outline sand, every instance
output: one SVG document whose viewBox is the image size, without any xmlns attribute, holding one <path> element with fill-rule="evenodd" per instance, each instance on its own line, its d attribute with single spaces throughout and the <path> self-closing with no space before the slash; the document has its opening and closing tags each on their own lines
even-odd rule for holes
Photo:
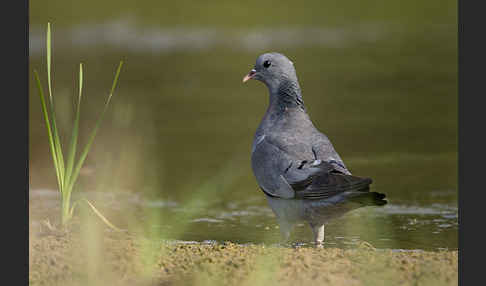
<svg viewBox="0 0 486 286">
<path fill-rule="evenodd" d="M 229 242 L 213 243 L 192 243 L 151 239 L 140 234 L 125 232 L 115 232 L 95 226 L 91 229 L 73 230 L 50 230 L 40 223 L 30 227 L 29 252 L 29 275 L 30 285 L 252 285 L 428 285 L 458 285 L 458 251 L 398 251 L 374 249 L 371 245 L 364 243 L 352 249 L 302 247 L 287 247 L 276 245 L 242 245 Z"/>
</svg>

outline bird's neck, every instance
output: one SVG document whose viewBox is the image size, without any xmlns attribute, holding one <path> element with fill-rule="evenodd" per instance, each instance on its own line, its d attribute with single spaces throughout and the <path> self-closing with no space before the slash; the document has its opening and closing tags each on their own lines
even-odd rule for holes
<svg viewBox="0 0 486 286">
<path fill-rule="evenodd" d="M 286 79 L 273 86 L 269 86 L 270 97 L 269 100 L 269 109 L 282 110 L 288 108 L 299 108 L 305 111 L 305 108 L 300 87 L 297 80 L 292 80 Z"/>
<path fill-rule="evenodd" d="M 276 88 L 272 89 L 269 85 L 270 97 L 269 105 L 261 122 L 256 134 L 257 137 L 265 133 L 276 126 L 280 126 L 280 121 L 292 121 L 296 116 L 300 118 L 303 116 L 308 119 L 305 107 L 304 107 L 300 89 L 297 81 L 292 81 L 296 84 L 291 84 L 291 81 L 281 85 L 276 85 Z"/>
</svg>

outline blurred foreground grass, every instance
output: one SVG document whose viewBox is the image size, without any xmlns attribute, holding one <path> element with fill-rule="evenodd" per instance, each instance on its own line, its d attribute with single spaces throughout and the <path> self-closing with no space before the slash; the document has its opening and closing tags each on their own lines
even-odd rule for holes
<svg viewBox="0 0 486 286">
<path fill-rule="evenodd" d="M 355 249 L 317 248 L 288 248 L 275 246 L 253 245 L 240 245 L 229 243 L 202 244 L 174 243 L 152 240 L 123 233 L 104 233 L 94 230 L 97 224 L 90 224 L 90 228 L 83 228 L 81 233 L 30 235 L 30 268 L 29 275 L 30 285 L 253 285 L 308 285 L 312 284 L 325 285 L 457 285 L 458 273 L 458 251 L 424 252 L 408 252 L 378 251 L 364 245 Z M 151 244 L 151 252 L 149 256 L 143 250 L 146 244 Z"/>
</svg>

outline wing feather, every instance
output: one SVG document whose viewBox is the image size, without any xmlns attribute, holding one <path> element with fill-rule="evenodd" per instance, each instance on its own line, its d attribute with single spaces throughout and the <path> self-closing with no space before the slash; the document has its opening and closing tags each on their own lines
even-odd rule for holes
<svg viewBox="0 0 486 286">
<path fill-rule="evenodd" d="M 265 137 L 262 141 L 258 143 L 252 155 L 252 166 L 260 186 L 264 192 L 271 196 L 289 199 L 294 198 L 313 200 L 325 199 L 346 192 L 369 192 L 369 186 L 373 181 L 369 178 L 364 178 L 352 175 L 343 166 L 339 161 L 330 161 L 318 160 L 314 158 L 309 158 L 309 160 L 297 160 L 271 140 L 271 138 Z"/>
</svg>

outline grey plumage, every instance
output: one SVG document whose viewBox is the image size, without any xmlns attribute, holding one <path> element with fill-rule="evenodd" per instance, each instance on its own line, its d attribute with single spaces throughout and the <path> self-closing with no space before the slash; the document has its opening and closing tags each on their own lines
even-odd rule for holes
<svg viewBox="0 0 486 286">
<path fill-rule="evenodd" d="M 307 113 L 293 63 L 284 55 L 277 53 L 267 53 L 258 57 L 254 68 L 243 80 L 255 79 L 264 82 L 269 90 L 269 104 L 264 116 L 256 131 L 252 148 L 251 163 L 256 180 L 268 199 L 269 204 L 276 215 L 284 238 L 288 239 L 292 227 L 296 222 L 303 221 L 309 223 L 314 233 L 314 241 L 319 244 L 324 240 L 324 224 L 329 220 L 361 206 L 386 204 L 385 195 L 368 191 L 372 180 L 352 175 L 327 137 L 316 129 Z"/>
</svg>

